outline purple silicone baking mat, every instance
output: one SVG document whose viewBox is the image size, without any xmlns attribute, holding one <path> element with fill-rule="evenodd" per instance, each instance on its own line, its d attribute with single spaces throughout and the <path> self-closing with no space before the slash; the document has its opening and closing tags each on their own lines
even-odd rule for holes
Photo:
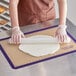
<svg viewBox="0 0 76 76">
<path fill-rule="evenodd" d="M 23 68 L 23 67 L 31 65 L 42 62 L 44 61 L 53 59 L 59 57 L 69 54 L 76 52 L 76 50 L 73 50 L 69 52 L 61 54 L 51 57 L 44 59 L 40 60 L 30 63 L 23 65 L 22 65 L 15 67 L 11 60 L 10 59 L 1 45 L 0 44 L 0 49 L 3 54 L 12 68 L 15 69 Z M 39 29 L 25 33 L 26 34 L 28 34 L 40 31 L 48 29 L 51 29 L 57 27 L 57 25 L 53 25 L 55 26 L 51 26 L 46 28 Z M 76 41 L 72 35 L 68 32 L 68 28 L 67 31 L 68 34 L 75 43 Z M 73 23 L 72 26 L 73 28 Z M 67 21 L 69 21 L 68 19 Z M 71 24 L 71 23 L 70 22 L 70 24 Z"/>
</svg>

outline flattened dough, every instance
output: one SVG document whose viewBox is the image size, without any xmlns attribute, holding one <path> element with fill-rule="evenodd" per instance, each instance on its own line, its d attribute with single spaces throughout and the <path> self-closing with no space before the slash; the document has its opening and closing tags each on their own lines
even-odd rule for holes
<svg viewBox="0 0 76 76">
<path fill-rule="evenodd" d="M 36 56 L 37 57 L 46 55 L 55 53 L 57 51 L 60 49 L 60 44 L 56 42 L 57 43 L 52 43 L 54 41 L 55 42 L 56 41 L 54 37 L 46 35 L 35 35 L 37 36 L 32 36 L 28 38 L 32 39 L 30 38 L 34 39 L 43 38 L 44 40 L 44 37 L 47 41 L 47 39 L 50 40 L 52 40 L 52 42 L 50 41 L 49 41 L 50 43 L 44 43 L 46 44 L 42 43 L 41 42 L 40 44 L 38 39 L 38 43 L 37 43 L 31 44 L 33 43 L 29 44 L 31 43 L 27 44 L 20 44 L 19 47 L 20 50 L 33 56 Z"/>
</svg>

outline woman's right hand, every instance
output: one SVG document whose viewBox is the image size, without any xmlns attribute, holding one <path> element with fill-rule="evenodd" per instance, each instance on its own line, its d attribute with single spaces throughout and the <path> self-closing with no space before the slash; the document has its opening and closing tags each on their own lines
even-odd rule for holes
<svg viewBox="0 0 76 76">
<path fill-rule="evenodd" d="M 10 41 L 11 45 L 13 42 L 13 44 L 17 44 L 21 43 L 21 38 L 24 38 L 25 37 L 23 33 L 18 26 L 12 28 L 12 33 Z"/>
</svg>

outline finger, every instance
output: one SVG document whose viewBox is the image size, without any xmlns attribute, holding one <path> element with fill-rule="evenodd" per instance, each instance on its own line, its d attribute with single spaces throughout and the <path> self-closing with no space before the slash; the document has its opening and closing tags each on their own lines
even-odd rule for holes
<svg viewBox="0 0 76 76">
<path fill-rule="evenodd" d="M 11 37 L 10 43 L 13 43 L 13 34 Z"/>
<path fill-rule="evenodd" d="M 58 37 L 60 42 L 62 43 L 63 41 L 63 35 L 59 35 L 59 37 Z"/>
<path fill-rule="evenodd" d="M 66 39 L 65 40 L 65 35 L 63 35 L 63 39 L 62 42 L 64 43 Z"/>
<path fill-rule="evenodd" d="M 64 38 L 64 42 L 68 41 L 67 40 L 67 35 L 65 35 Z"/>
<path fill-rule="evenodd" d="M 17 44 L 19 44 L 19 34 L 17 37 Z"/>
<path fill-rule="evenodd" d="M 21 35 L 19 35 L 18 38 L 18 43 L 21 43 Z"/>
<path fill-rule="evenodd" d="M 19 35 L 18 38 L 18 42 L 21 43 L 21 35 Z"/>
<path fill-rule="evenodd" d="M 19 35 L 17 35 L 16 38 L 16 44 L 19 44 Z"/>
<path fill-rule="evenodd" d="M 58 34 L 57 36 L 56 36 L 59 42 L 61 42 L 60 37 Z"/>
<path fill-rule="evenodd" d="M 63 36 L 65 35 L 60 35 L 61 42 L 64 42 L 64 37 Z"/>
<path fill-rule="evenodd" d="M 63 42 L 65 42 L 66 38 L 65 34 L 64 36 L 63 34 Z"/>
<path fill-rule="evenodd" d="M 24 34 L 22 32 L 21 37 L 24 38 L 25 38 Z"/>
<path fill-rule="evenodd" d="M 13 43 L 16 44 L 17 40 L 17 35 L 14 35 L 13 38 Z"/>
<path fill-rule="evenodd" d="M 59 37 L 58 37 L 60 42 L 62 42 L 62 36 L 60 34 Z"/>
</svg>

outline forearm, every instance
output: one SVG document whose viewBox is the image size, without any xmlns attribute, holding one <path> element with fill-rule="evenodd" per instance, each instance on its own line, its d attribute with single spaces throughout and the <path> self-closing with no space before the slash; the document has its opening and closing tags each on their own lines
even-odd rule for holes
<svg viewBox="0 0 76 76">
<path fill-rule="evenodd" d="M 15 0 L 10 0 L 9 9 L 10 14 L 11 22 L 12 27 L 19 26 L 18 17 L 18 13 L 17 8 L 18 4 L 18 0 L 17 1 Z"/>
<path fill-rule="evenodd" d="M 66 23 L 67 11 L 67 0 L 58 0 L 59 12 L 59 25 L 65 25 Z"/>
</svg>

